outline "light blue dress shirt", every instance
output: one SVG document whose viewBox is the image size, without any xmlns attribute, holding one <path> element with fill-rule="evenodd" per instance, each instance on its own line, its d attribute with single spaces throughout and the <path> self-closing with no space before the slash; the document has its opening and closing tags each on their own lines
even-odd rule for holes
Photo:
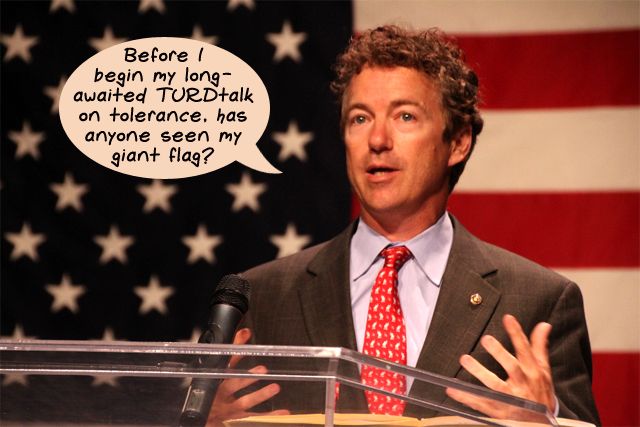
<svg viewBox="0 0 640 427">
<path fill-rule="evenodd" d="M 383 265 L 384 258 L 379 253 L 389 245 L 406 245 L 413 255 L 398 272 L 398 290 L 400 302 L 405 320 L 407 336 L 407 365 L 415 367 L 430 325 L 453 240 L 453 227 L 449 216 L 445 213 L 435 224 L 409 240 L 402 242 L 391 242 L 368 226 L 361 219 L 351 241 L 350 270 L 350 281 L 351 303 L 358 351 L 362 351 L 363 346 L 370 295 L 376 277 Z"/>
</svg>

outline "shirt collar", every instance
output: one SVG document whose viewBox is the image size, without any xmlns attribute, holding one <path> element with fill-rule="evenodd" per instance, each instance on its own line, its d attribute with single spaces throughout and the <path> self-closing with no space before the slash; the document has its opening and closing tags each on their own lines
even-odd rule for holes
<svg viewBox="0 0 640 427">
<path fill-rule="evenodd" d="M 434 285 L 439 286 L 441 282 L 446 266 L 453 239 L 453 227 L 449 215 L 445 213 L 440 217 L 436 223 L 412 238 L 403 242 L 391 242 L 375 231 L 360 219 L 357 228 L 351 242 L 351 281 L 356 280 L 368 271 L 378 258 L 381 250 L 390 245 L 406 245 L 412 253 L 416 264 L 424 273 Z"/>
</svg>

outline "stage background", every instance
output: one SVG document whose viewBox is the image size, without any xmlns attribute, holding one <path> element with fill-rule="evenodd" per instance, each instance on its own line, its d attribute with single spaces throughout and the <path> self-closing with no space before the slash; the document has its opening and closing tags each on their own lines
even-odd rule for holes
<svg viewBox="0 0 640 427">
<path fill-rule="evenodd" d="M 219 278 L 325 240 L 340 231 L 356 212 L 345 176 L 343 150 L 337 127 L 337 111 L 326 86 L 331 78 L 330 65 L 352 33 L 381 23 L 398 23 L 421 27 L 438 26 L 456 37 L 480 77 L 486 126 L 449 207 L 477 236 L 524 255 L 575 280 L 583 291 L 594 356 L 594 390 L 604 426 L 640 425 L 640 130 L 639 99 L 640 5 L 635 1 L 454 1 L 259 2 L 236 0 L 225 2 L 161 1 L 90 2 L 56 1 L 2 1 L 1 186 L 1 335 L 49 339 L 194 340 L 206 317 L 206 304 Z M 271 120 L 258 146 L 283 175 L 266 175 L 235 164 L 208 175 L 180 180 L 153 181 L 117 174 L 84 157 L 66 138 L 57 115 L 57 98 L 67 76 L 91 55 L 119 41 L 152 36 L 196 37 L 235 53 L 253 67 L 267 85 L 271 101 Z M 3 390 L 29 388 L 29 377 L 4 376 Z M 96 378 L 92 387 L 119 387 Z"/>
</svg>

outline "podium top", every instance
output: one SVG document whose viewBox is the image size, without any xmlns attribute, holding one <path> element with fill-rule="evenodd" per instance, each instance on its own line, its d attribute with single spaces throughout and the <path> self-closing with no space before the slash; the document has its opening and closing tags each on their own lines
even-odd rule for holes
<svg viewBox="0 0 640 427">
<path fill-rule="evenodd" d="M 114 425 L 176 425 L 187 387 L 194 378 L 207 379 L 216 384 L 225 379 L 242 378 L 265 382 L 280 382 L 282 392 L 264 409 L 287 408 L 297 413 L 327 413 L 327 425 L 333 425 L 333 412 L 366 412 L 363 390 L 375 391 L 407 401 L 405 413 L 418 418 L 437 415 L 455 415 L 487 425 L 508 425 L 497 422 L 488 422 L 472 410 L 447 398 L 446 389 L 461 390 L 480 399 L 487 399 L 506 408 L 511 417 L 556 426 L 556 421 L 543 405 L 454 379 L 374 358 L 349 349 L 328 347 L 228 345 L 161 342 L 157 343 L 135 342 L 17 340 L 0 340 L 0 373 L 5 375 L 0 389 L 3 399 L 0 420 L 25 422 L 30 421 L 82 422 L 112 420 Z M 391 393 L 362 383 L 359 373 L 364 364 L 405 376 L 411 388 L 404 394 Z M 230 369 L 227 362 L 231 356 L 242 356 L 244 365 Z M 268 373 L 252 374 L 249 369 L 258 364 L 268 366 Z M 340 397 L 336 400 L 336 383 L 340 383 Z"/>
</svg>

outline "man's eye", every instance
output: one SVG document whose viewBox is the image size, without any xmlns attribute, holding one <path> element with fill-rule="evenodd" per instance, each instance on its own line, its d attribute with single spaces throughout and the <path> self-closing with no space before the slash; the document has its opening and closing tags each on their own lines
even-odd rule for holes
<svg viewBox="0 0 640 427">
<path fill-rule="evenodd" d="M 401 120 L 407 122 L 411 121 L 415 119 L 414 115 L 413 115 L 409 113 L 402 113 L 401 116 Z"/>
<path fill-rule="evenodd" d="M 366 121 L 366 117 L 362 115 L 357 115 L 352 118 L 352 122 L 355 124 L 364 124 Z"/>
</svg>

